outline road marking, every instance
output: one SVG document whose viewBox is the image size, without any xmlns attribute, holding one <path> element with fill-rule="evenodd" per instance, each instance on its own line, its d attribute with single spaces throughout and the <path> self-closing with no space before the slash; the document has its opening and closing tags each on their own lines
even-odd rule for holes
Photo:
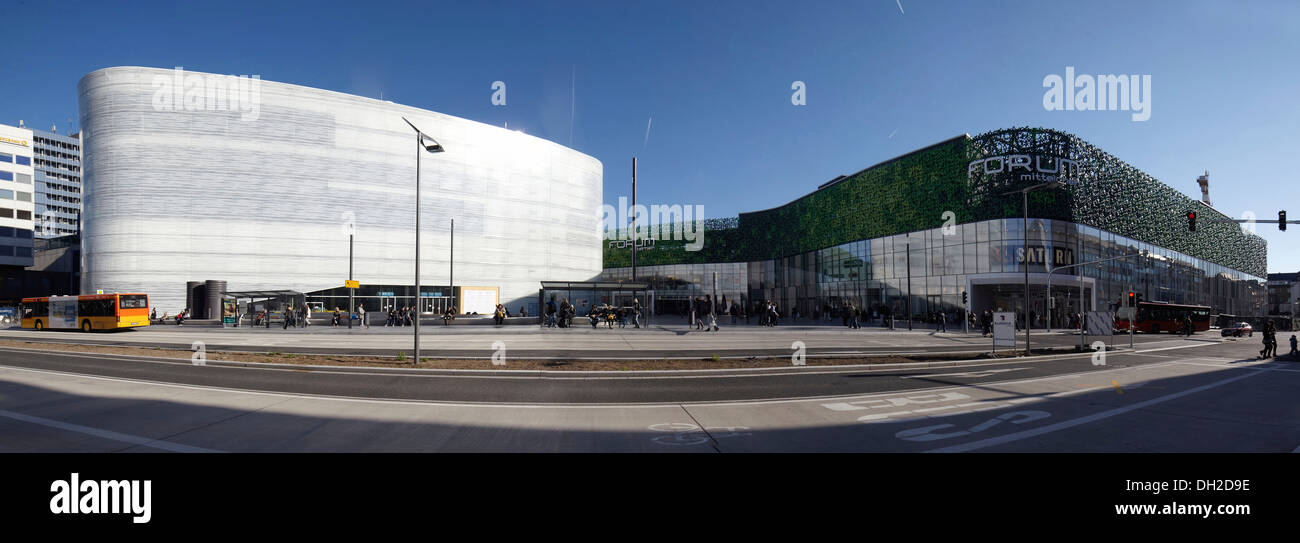
<svg viewBox="0 0 1300 543">
<path fill-rule="evenodd" d="M 182 389 L 280 397 L 351 402 L 472 408 L 477 407 L 539 409 L 600 409 L 659 408 L 685 405 L 696 406 L 735 406 L 825 402 L 831 400 L 858 400 L 914 393 L 952 391 L 969 389 L 971 385 L 958 385 L 883 392 L 757 399 L 719 400 L 692 402 L 598 403 L 579 404 L 448 401 L 327 395 L 320 395 L 200 385 L 188 385 L 154 380 L 109 377 L 92 374 L 53 370 L 45 370 L 0 364 L 0 369 L 23 372 L 136 384 L 144 384 Z M 1013 384 L 1075 378 L 1092 370 L 1035 378 L 985 382 L 979 385 Z M 1176 361 L 1115 369 L 1122 370 L 1152 369 L 1178 364 Z"/>
<path fill-rule="evenodd" d="M 962 372 L 949 373 L 931 374 L 908 376 L 902 376 L 903 379 L 921 379 L 933 377 L 970 377 L 974 378 L 985 377 L 1000 373 L 1029 369 L 1024 367 L 1014 368 L 996 369 Z"/>
<path fill-rule="evenodd" d="M 20 421 L 93 436 L 111 440 L 160 449 L 172 452 L 199 453 L 217 453 L 221 451 L 192 446 L 166 441 L 132 435 L 33 416 L 6 410 L 0 410 L 0 416 Z"/>
<path fill-rule="evenodd" d="M 1118 394 L 1122 395 L 1124 393 L 1117 380 L 1112 380 L 1112 386 L 1114 387 Z"/>
<path fill-rule="evenodd" d="M 1144 401 L 1127 406 L 1113 409 L 1033 429 L 943 448 L 929 450 L 924 452 L 966 452 L 1017 441 L 1097 421 L 1211 389 L 1260 374 L 1262 372 L 1250 372 L 1245 374 Z"/>
</svg>

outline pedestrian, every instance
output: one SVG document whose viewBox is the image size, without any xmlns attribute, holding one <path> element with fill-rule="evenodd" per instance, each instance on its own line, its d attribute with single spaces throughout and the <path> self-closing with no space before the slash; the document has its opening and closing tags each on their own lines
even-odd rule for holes
<svg viewBox="0 0 1300 543">
<path fill-rule="evenodd" d="M 562 301 L 560 306 L 559 327 L 563 328 L 567 328 L 571 327 L 572 321 L 572 316 L 576 315 L 576 311 L 567 298 Z"/>
<path fill-rule="evenodd" d="M 522 317 L 527 317 L 526 307 L 522 304 L 519 311 L 519 316 Z"/>
<path fill-rule="evenodd" d="M 632 316 L 634 328 L 640 328 L 641 326 L 640 320 L 641 314 L 641 306 L 638 299 L 634 298 L 632 308 Z"/>
<path fill-rule="evenodd" d="M 447 326 L 455 317 L 455 313 L 453 308 L 449 306 L 444 312 L 442 317 L 444 321 L 444 326 Z"/>
<path fill-rule="evenodd" d="M 304 303 L 302 310 L 302 315 L 303 317 L 301 325 L 305 328 L 310 326 L 310 320 L 312 315 L 311 306 L 308 304 Z"/>
<path fill-rule="evenodd" d="M 1290 343 L 1291 349 L 1289 355 L 1293 356 L 1299 354 L 1297 350 L 1297 337 L 1293 334 L 1290 338 Z"/>
<path fill-rule="evenodd" d="M 719 330 L 716 317 L 716 309 L 711 297 L 711 295 L 706 295 L 705 301 L 708 318 L 709 319 L 708 324 L 705 329 L 707 330 L 710 328 L 715 332 Z"/>
<path fill-rule="evenodd" d="M 358 305 L 357 310 L 359 317 L 359 322 L 360 326 L 364 328 L 368 328 L 368 322 L 366 319 L 366 312 L 363 305 Z"/>
<path fill-rule="evenodd" d="M 942 312 L 938 312 L 938 322 L 936 331 L 947 332 L 946 319 L 946 313 Z"/>
</svg>

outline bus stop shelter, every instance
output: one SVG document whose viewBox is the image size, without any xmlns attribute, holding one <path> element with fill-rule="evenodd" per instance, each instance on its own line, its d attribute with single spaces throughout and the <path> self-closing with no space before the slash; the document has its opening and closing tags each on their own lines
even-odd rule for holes
<svg viewBox="0 0 1300 543">
<path fill-rule="evenodd" d="M 538 297 L 540 311 L 539 316 L 544 318 L 545 304 L 553 298 L 557 306 L 565 299 L 569 300 L 579 315 L 583 315 L 593 307 L 603 304 L 607 304 L 617 307 L 632 307 L 634 300 L 638 300 L 649 321 L 649 316 L 653 316 L 654 301 L 654 290 L 648 290 L 648 283 L 600 281 L 577 282 L 561 281 L 542 281 Z"/>
<path fill-rule="evenodd" d="M 266 311 L 268 320 L 274 312 L 280 312 L 283 319 L 283 312 L 289 308 L 305 305 L 305 296 L 302 292 L 291 290 L 250 290 L 248 291 L 226 291 L 222 293 L 223 300 L 234 300 L 237 316 L 234 324 L 238 327 L 239 315 L 251 318 L 252 315 L 258 311 Z M 247 300 L 247 307 L 241 310 L 240 300 Z M 225 325 L 225 316 L 223 311 L 223 325 Z"/>
</svg>

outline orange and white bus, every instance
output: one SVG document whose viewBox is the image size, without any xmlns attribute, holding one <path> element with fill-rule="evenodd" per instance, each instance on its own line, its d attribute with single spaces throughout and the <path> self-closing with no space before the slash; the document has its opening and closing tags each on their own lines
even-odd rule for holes
<svg viewBox="0 0 1300 543">
<path fill-rule="evenodd" d="M 86 332 L 97 330 L 112 330 L 149 325 L 149 307 L 147 295 L 135 293 L 23 298 L 21 306 L 21 327 L 27 329 L 79 329 Z"/>
</svg>

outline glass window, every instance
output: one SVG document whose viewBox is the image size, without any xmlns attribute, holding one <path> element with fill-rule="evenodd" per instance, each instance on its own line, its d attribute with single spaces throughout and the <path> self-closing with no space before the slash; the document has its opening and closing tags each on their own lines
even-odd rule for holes
<svg viewBox="0 0 1300 543">
<path fill-rule="evenodd" d="M 141 308 L 146 308 L 148 307 L 146 295 L 124 295 L 120 297 L 120 308 L 124 309 Z"/>
<path fill-rule="evenodd" d="M 33 235 L 33 231 L 29 230 L 19 229 L 15 229 L 15 237 L 22 239 L 32 239 Z"/>
<path fill-rule="evenodd" d="M 944 263 L 945 273 L 950 275 L 963 273 L 963 246 L 959 245 L 944 247 Z"/>
<path fill-rule="evenodd" d="M 15 173 L 15 177 L 16 177 L 15 181 L 22 184 L 31 184 L 32 178 L 30 175 L 21 173 Z"/>
<path fill-rule="evenodd" d="M 32 194 L 27 192 L 22 192 L 20 191 L 16 193 L 16 197 L 17 201 L 28 202 L 32 202 Z"/>
<path fill-rule="evenodd" d="M 0 153 L 0 162 L 13 163 L 13 155 L 5 153 Z"/>
<path fill-rule="evenodd" d="M 0 237 L 14 237 L 14 228 L 8 227 L 0 227 Z"/>
<path fill-rule="evenodd" d="M 14 247 L 6 245 L 0 245 L 0 256 L 6 257 L 10 257 L 14 256 Z"/>
<path fill-rule="evenodd" d="M 16 156 L 16 163 L 20 165 L 31 166 L 30 157 L 24 156 Z"/>
<path fill-rule="evenodd" d="M 9 181 L 14 181 L 13 173 L 11 172 L 0 170 L 0 180 Z"/>
<path fill-rule="evenodd" d="M 22 210 L 16 210 L 16 218 L 22 220 L 31 220 L 32 216 L 30 211 Z"/>
<path fill-rule="evenodd" d="M 13 210 L 6 208 L 0 208 L 0 218 L 13 218 Z"/>
<path fill-rule="evenodd" d="M 28 247 L 16 247 L 15 250 L 16 256 L 21 257 L 32 257 L 32 248 Z"/>
</svg>

